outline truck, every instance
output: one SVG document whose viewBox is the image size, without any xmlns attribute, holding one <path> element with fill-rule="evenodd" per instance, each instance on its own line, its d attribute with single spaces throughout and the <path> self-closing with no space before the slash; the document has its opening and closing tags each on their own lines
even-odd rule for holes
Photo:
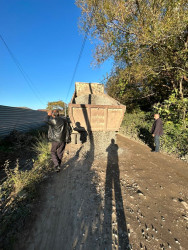
<svg viewBox="0 0 188 250">
<path fill-rule="evenodd" d="M 71 100 L 68 107 L 69 111 L 69 116 L 72 123 L 73 127 L 79 127 L 84 129 L 89 132 L 90 131 L 94 132 L 97 131 L 118 131 L 120 127 L 126 110 L 126 106 L 120 103 L 105 93 L 104 89 L 104 85 L 99 83 L 91 83 L 75 82 L 75 90 Z"/>
</svg>

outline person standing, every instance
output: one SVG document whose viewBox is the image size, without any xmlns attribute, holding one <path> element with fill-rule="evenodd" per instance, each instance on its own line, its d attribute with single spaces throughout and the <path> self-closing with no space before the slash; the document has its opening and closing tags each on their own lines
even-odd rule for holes
<svg viewBox="0 0 188 250">
<path fill-rule="evenodd" d="M 155 120 L 152 126 L 151 132 L 153 137 L 154 137 L 155 147 L 154 153 L 155 152 L 159 152 L 160 146 L 160 136 L 163 135 L 163 128 L 162 121 L 159 115 L 160 114 L 154 114 L 154 118 Z"/>
<path fill-rule="evenodd" d="M 47 122 L 49 126 L 48 133 L 48 138 L 51 143 L 52 143 L 51 150 L 51 155 L 54 166 L 56 171 L 60 171 L 60 168 L 61 162 L 65 148 L 66 142 L 67 126 L 67 122 L 64 118 L 59 116 L 59 112 L 58 110 L 48 111 L 48 120 Z"/>
</svg>

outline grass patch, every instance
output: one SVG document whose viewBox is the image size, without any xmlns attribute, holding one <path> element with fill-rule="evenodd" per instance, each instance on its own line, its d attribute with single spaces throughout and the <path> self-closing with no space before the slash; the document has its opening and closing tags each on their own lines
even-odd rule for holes
<svg viewBox="0 0 188 250">
<path fill-rule="evenodd" d="M 4 165 L 5 170 L 7 177 L 5 181 L 0 185 L 0 244 L 0 248 L 7 249 L 11 249 L 11 248 L 16 236 L 16 233 L 21 229 L 24 224 L 25 218 L 31 213 L 32 207 L 30 205 L 37 195 L 37 191 L 39 183 L 43 180 L 52 169 L 50 154 L 50 146 L 47 137 L 46 133 L 38 133 L 33 138 L 35 142 L 31 144 L 32 150 L 36 153 L 37 157 L 33 161 L 32 167 L 30 170 L 20 169 L 19 159 L 16 160 L 15 168 L 11 169 L 9 166 L 9 161 L 7 160 Z"/>
</svg>

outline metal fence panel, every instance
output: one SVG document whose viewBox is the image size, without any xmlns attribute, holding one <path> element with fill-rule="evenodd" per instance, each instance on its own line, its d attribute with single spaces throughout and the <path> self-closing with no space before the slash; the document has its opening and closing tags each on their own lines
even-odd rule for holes
<svg viewBox="0 0 188 250">
<path fill-rule="evenodd" d="M 43 111 L 40 111 L 23 108 L 12 107 L 0 105 L 0 138 L 5 136 L 8 135 L 11 131 L 16 130 L 23 132 L 25 132 L 31 129 L 35 129 L 43 125 L 45 125 L 45 122 L 47 117 L 47 113 Z"/>
</svg>

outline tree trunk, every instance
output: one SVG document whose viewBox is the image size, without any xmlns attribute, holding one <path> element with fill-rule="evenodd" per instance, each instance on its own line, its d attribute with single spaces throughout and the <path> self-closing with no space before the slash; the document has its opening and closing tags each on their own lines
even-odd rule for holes
<svg viewBox="0 0 188 250">
<path fill-rule="evenodd" d="M 173 87 L 173 91 L 174 90 L 177 88 L 174 82 L 174 80 L 171 80 L 171 83 Z"/>
<path fill-rule="evenodd" d="M 183 81 L 183 78 L 181 78 L 179 85 L 179 90 L 180 98 L 183 99 L 184 98 L 183 93 L 183 83 L 182 85 Z"/>
<path fill-rule="evenodd" d="M 183 121 L 184 129 L 186 129 L 186 118 L 185 120 L 186 116 L 186 108 L 184 108 L 183 113 Z"/>
</svg>

